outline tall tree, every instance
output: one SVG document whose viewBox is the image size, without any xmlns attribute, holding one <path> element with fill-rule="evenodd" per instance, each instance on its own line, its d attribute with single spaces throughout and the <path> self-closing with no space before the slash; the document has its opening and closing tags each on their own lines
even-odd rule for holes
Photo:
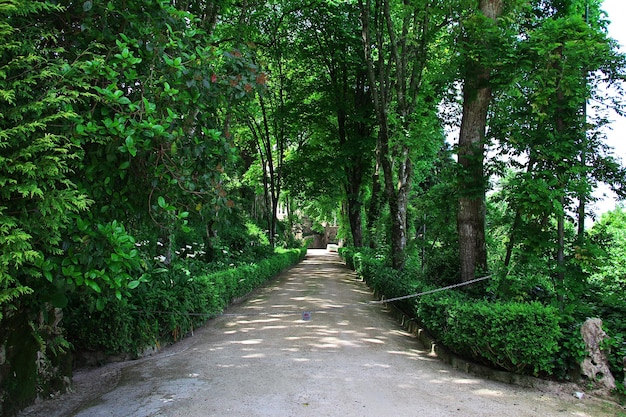
<svg viewBox="0 0 626 417">
<path fill-rule="evenodd" d="M 295 98 L 288 95 L 297 83 L 293 70 L 293 39 L 288 34 L 295 15 L 302 6 L 297 2 L 292 3 L 279 0 L 265 3 L 258 3 L 247 5 L 242 9 L 239 22 L 234 28 L 237 32 L 235 36 L 238 40 L 255 46 L 255 62 L 262 62 L 268 73 L 259 74 L 267 88 L 256 93 L 254 103 L 240 111 L 240 122 L 246 126 L 258 153 L 265 204 L 265 212 L 267 216 L 267 228 L 270 242 L 275 245 L 278 221 L 277 215 L 282 192 L 285 156 L 291 138 L 296 135 L 293 128 L 295 116 L 292 107 Z"/>
<path fill-rule="evenodd" d="M 599 180 L 613 182 L 618 188 L 623 182 L 623 171 L 604 143 L 599 129 L 606 123 L 605 111 L 613 102 L 600 85 L 615 82 L 623 68 L 624 58 L 617 53 L 615 44 L 606 37 L 597 2 L 573 1 L 539 3 L 532 16 L 527 16 L 516 54 L 520 62 L 513 74 L 515 82 L 498 97 L 495 113 L 511 115 L 511 120 L 494 116 L 491 133 L 497 139 L 515 172 L 504 188 L 509 192 L 508 202 L 514 213 L 504 264 L 506 268 L 511 268 L 515 248 L 523 247 L 523 258 L 534 252 L 546 262 L 558 288 L 564 289 L 567 274 L 572 278 L 578 275 L 578 269 L 568 269 L 568 261 L 584 250 L 580 229 L 584 224 L 586 202 L 592 199 L 591 192 Z M 579 229 L 576 242 L 568 241 L 566 234 L 569 213 L 576 213 Z M 594 117 L 589 116 L 586 111 L 587 99 L 594 108 Z M 595 23 L 590 24 L 585 15 L 592 16 Z"/>
<path fill-rule="evenodd" d="M 278 91 L 270 92 L 274 96 L 268 100 L 261 94 L 257 95 L 258 105 L 257 114 L 251 113 L 246 118 L 247 125 L 255 143 L 261 168 L 264 197 L 267 210 L 268 235 L 271 245 L 275 244 L 278 220 L 277 215 L 279 200 L 281 196 L 283 176 L 283 166 L 285 158 L 286 139 L 286 130 L 279 114 L 284 110 L 284 91 L 279 83 L 274 84 Z"/>
<path fill-rule="evenodd" d="M 485 238 L 485 204 L 486 182 L 484 170 L 484 156 L 487 116 L 492 96 L 492 87 L 490 83 L 493 61 L 492 57 L 494 44 L 498 39 L 497 19 L 503 14 L 503 0 L 480 0 L 478 7 L 474 14 L 464 25 L 463 43 L 465 50 L 465 73 L 463 89 L 463 114 L 459 136 L 458 160 L 461 167 L 459 179 L 459 196 L 457 216 L 457 225 L 459 240 L 459 246 L 461 281 L 473 280 L 477 271 L 485 271 L 487 267 L 487 254 Z"/>
<path fill-rule="evenodd" d="M 420 117 L 434 117 L 425 107 L 426 115 L 417 112 L 419 99 L 428 102 L 429 98 L 420 96 L 428 82 L 425 71 L 428 63 L 431 44 L 440 29 L 446 25 L 448 16 L 444 15 L 427 0 L 422 1 L 397 3 L 387 0 L 360 0 L 362 35 L 369 84 L 374 105 L 378 131 L 377 150 L 384 179 L 384 188 L 391 215 L 391 260 L 394 268 L 402 269 L 406 261 L 405 251 L 408 239 L 407 220 L 409 195 L 411 188 L 415 142 L 432 140 L 415 128 Z"/>
<path fill-rule="evenodd" d="M 318 91 L 315 95 L 320 99 L 309 98 L 311 105 L 320 109 L 316 118 L 316 123 L 319 128 L 328 130 L 333 137 L 325 137 L 324 140 L 332 144 L 335 150 L 335 155 L 326 159 L 334 168 L 343 170 L 343 191 L 345 202 L 345 210 L 349 225 L 353 245 L 358 247 L 363 246 L 362 216 L 364 199 L 364 183 L 372 165 L 374 142 L 373 138 L 374 116 L 361 45 L 360 33 L 359 10 L 354 4 L 333 5 L 322 2 L 314 9 L 305 9 L 304 16 L 311 25 L 301 32 L 299 43 L 303 52 L 302 60 L 311 63 L 308 70 L 324 75 L 315 80 Z"/>
</svg>

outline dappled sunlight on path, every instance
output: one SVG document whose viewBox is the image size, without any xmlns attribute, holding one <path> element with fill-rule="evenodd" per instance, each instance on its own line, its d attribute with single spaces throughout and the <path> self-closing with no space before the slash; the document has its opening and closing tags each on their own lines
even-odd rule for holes
<svg viewBox="0 0 626 417">
<path fill-rule="evenodd" d="M 495 416 L 603 416 L 591 404 L 573 399 L 488 381 L 458 371 L 429 355 L 412 335 L 401 329 L 381 304 L 364 304 L 374 299 L 371 292 L 341 261 L 337 254 L 313 249 L 303 261 L 214 320 L 188 338 L 153 357 L 134 362 L 122 369 L 117 384 L 107 392 L 81 405 L 71 413 L 57 414 L 50 410 L 40 415 L 111 416 L 296 416 Z"/>
</svg>

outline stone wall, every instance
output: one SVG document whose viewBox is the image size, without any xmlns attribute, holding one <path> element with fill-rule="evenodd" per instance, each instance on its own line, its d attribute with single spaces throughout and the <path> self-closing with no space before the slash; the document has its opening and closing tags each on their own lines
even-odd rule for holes
<svg viewBox="0 0 626 417">
<path fill-rule="evenodd" d="M 308 234 L 303 236 L 303 240 L 309 240 L 310 242 L 308 247 L 312 249 L 325 249 L 328 244 L 337 244 L 337 235 L 338 227 L 334 226 L 326 226 L 324 233 L 320 233 L 315 231 L 308 231 Z"/>
</svg>

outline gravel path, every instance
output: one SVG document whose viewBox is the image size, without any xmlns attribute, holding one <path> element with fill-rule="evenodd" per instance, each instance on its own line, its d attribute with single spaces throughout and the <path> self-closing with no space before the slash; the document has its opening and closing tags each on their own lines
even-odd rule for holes
<svg viewBox="0 0 626 417">
<path fill-rule="evenodd" d="M 212 320 L 192 336 L 152 356 L 140 360 L 76 372 L 74 391 L 26 409 L 20 416 L 68 417 L 133 416 L 137 417 L 158 416 L 204 417 L 209 416 L 417 416 L 421 417 L 462 416 L 607 416 L 626 415 L 608 403 L 588 397 L 578 401 L 570 392 L 544 392 L 483 380 L 455 369 L 428 355 L 414 337 L 402 330 L 380 305 L 354 305 L 372 299 L 372 293 L 342 264 L 338 255 L 311 249 L 305 260 L 238 305 L 231 307 L 224 316 Z M 312 311 L 310 320 L 303 320 L 303 311 Z"/>
</svg>

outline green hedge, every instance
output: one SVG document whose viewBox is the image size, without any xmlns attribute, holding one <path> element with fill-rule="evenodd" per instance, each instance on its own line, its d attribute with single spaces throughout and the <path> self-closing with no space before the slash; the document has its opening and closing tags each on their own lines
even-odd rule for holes
<svg viewBox="0 0 626 417">
<path fill-rule="evenodd" d="M 516 302 L 493 302 L 481 300 L 467 299 L 455 293 L 443 292 L 422 297 L 417 303 L 416 313 L 420 320 L 430 332 L 446 346 L 457 353 L 475 360 L 488 363 L 509 371 L 536 375 L 540 373 L 550 374 L 553 372 L 561 335 L 558 310 L 545 306 L 537 302 L 524 303 Z"/>
<path fill-rule="evenodd" d="M 74 299 L 65 313 L 64 323 L 68 331 L 68 339 L 78 351 L 104 352 L 109 355 L 128 353 L 136 355 L 149 347 L 177 340 L 206 322 L 209 318 L 219 315 L 232 300 L 247 294 L 283 270 L 299 262 L 306 254 L 306 248 L 285 250 L 279 248 L 273 256 L 255 263 L 213 273 L 202 273 L 201 264 L 196 261 L 182 262 L 153 275 L 152 279 L 135 289 L 130 298 L 111 298 L 103 311 L 96 311 L 89 299 L 79 297 Z"/>
<path fill-rule="evenodd" d="M 404 311 L 417 317 L 433 336 L 449 349 L 464 357 L 499 368 L 519 373 L 534 374 L 552 374 L 559 354 L 559 344 L 562 334 L 559 324 L 559 311 L 536 302 L 495 302 L 472 298 L 459 291 L 448 290 L 422 297 L 401 301 L 400 306 Z M 433 287 L 421 282 L 414 271 L 396 271 L 385 265 L 384 260 L 368 251 L 356 251 L 351 248 L 345 248 L 339 252 L 345 260 L 375 292 L 388 298 L 392 298 L 433 289 Z"/>
</svg>

